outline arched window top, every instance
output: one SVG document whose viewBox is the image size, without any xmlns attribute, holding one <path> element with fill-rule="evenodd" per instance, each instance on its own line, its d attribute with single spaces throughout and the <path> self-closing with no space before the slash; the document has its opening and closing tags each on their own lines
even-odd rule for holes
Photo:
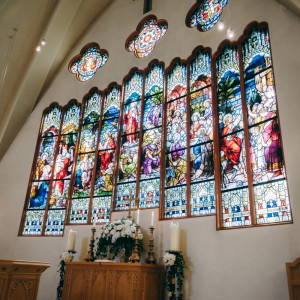
<svg viewBox="0 0 300 300">
<path fill-rule="evenodd" d="M 189 59 L 190 63 L 190 90 L 191 92 L 196 91 L 203 88 L 204 87 L 211 84 L 211 49 L 209 48 L 204 48 L 200 46 L 201 47 L 198 47 L 194 50 L 192 55 Z"/>
<path fill-rule="evenodd" d="M 84 106 L 85 106 L 84 114 L 83 119 L 84 117 L 83 124 L 95 122 L 99 120 L 100 116 L 101 109 L 102 95 L 98 89 L 93 87 L 85 98 L 84 102 L 85 102 Z"/>
<path fill-rule="evenodd" d="M 52 103 L 49 108 L 45 110 L 45 117 L 42 132 L 42 136 L 48 135 L 46 134 L 50 131 L 54 132 L 52 133 L 57 135 L 60 128 L 61 121 L 62 111 L 61 107 L 57 104 L 56 103 Z"/>
<path fill-rule="evenodd" d="M 80 119 L 81 108 L 81 104 L 80 104 L 75 100 L 71 100 L 67 105 L 65 109 L 63 120 L 62 129 L 62 134 L 77 133 Z"/>
<path fill-rule="evenodd" d="M 204 32 L 210 30 L 217 23 L 221 16 L 223 8 L 227 5 L 230 0 L 197 0 L 197 3 L 192 6 L 187 15 L 186 20 L 186 25 L 189 27 L 197 27 L 198 31 Z"/>
<path fill-rule="evenodd" d="M 90 43 L 85 45 L 80 52 L 80 54 L 75 56 L 70 62 L 68 68 L 71 73 L 76 74 L 77 79 L 82 82 L 91 79 L 95 75 L 96 71 L 100 68 L 107 62 L 108 58 L 108 53 L 105 49 L 100 49 L 100 46 L 96 43 Z"/>
<path fill-rule="evenodd" d="M 111 84 L 105 92 L 104 104 L 103 117 L 104 119 L 113 118 L 117 118 L 119 115 L 120 108 L 121 102 L 121 86 L 117 85 L 115 82 Z"/>
<path fill-rule="evenodd" d="M 185 61 L 181 61 L 179 58 L 175 58 L 171 63 L 166 73 L 167 73 L 167 80 L 168 78 L 167 87 L 167 92 L 169 96 L 176 90 L 178 94 L 175 98 L 182 96 L 186 94 L 187 84 L 187 68 L 186 63 Z M 172 97 L 175 96 L 174 94 Z"/>
<path fill-rule="evenodd" d="M 125 103 L 127 103 L 141 99 L 142 95 L 143 87 L 143 75 L 142 71 L 138 70 L 137 68 L 133 68 L 129 73 L 129 75 L 125 77 L 124 82 L 125 80 Z"/>
<path fill-rule="evenodd" d="M 145 89 L 145 96 L 148 97 L 162 92 L 164 84 L 164 63 L 161 63 L 156 60 L 149 64 L 149 67 L 147 71 L 146 69 Z"/>
<path fill-rule="evenodd" d="M 142 20 L 138 25 L 135 32 L 132 33 L 128 38 L 125 44 L 125 47 L 128 52 L 134 52 L 135 56 L 139 58 L 145 57 L 151 53 L 154 48 L 156 44 L 165 34 L 167 30 L 168 26 L 167 21 L 162 19 L 158 20 L 155 15 L 149 15 Z"/>
</svg>

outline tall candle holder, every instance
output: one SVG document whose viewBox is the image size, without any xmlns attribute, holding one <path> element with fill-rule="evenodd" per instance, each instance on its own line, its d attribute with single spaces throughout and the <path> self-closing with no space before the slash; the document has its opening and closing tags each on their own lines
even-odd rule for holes
<svg viewBox="0 0 300 300">
<path fill-rule="evenodd" d="M 94 251 L 95 242 L 95 238 L 94 238 L 95 236 L 96 228 L 94 227 L 91 229 L 92 233 L 90 240 L 88 253 L 87 254 L 85 258 L 83 259 L 87 262 L 91 262 L 95 260 Z"/>
<path fill-rule="evenodd" d="M 129 257 L 129 261 L 133 263 L 138 263 L 140 261 L 140 257 L 139 252 L 140 244 L 138 236 L 138 234 L 140 226 L 137 223 L 136 226 L 135 237 L 134 246 L 132 251 L 132 255 Z"/>
<path fill-rule="evenodd" d="M 152 226 L 150 226 L 150 230 L 149 245 L 149 249 L 148 256 L 146 260 L 147 263 L 151 264 L 155 264 L 156 262 L 156 260 L 153 249 L 154 247 L 154 241 L 153 232 L 155 228 Z"/>
</svg>

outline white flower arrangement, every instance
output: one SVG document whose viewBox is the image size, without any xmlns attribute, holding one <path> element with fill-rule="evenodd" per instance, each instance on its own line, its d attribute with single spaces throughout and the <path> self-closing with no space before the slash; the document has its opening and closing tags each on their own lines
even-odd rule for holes
<svg viewBox="0 0 300 300">
<path fill-rule="evenodd" d="M 100 234 L 98 243 L 98 247 L 96 255 L 98 257 L 103 256 L 104 254 L 108 255 L 109 251 L 110 252 L 115 255 L 120 251 L 122 247 L 125 248 L 125 252 L 128 254 L 131 250 L 134 241 L 136 228 L 135 223 L 129 219 L 124 218 L 119 220 L 103 225 L 99 232 Z M 143 236 L 139 229 L 138 236 L 139 240 L 143 240 Z"/>
<path fill-rule="evenodd" d="M 168 266 L 173 266 L 176 260 L 176 256 L 173 254 L 167 253 L 163 256 L 163 260 L 167 267 Z"/>
</svg>

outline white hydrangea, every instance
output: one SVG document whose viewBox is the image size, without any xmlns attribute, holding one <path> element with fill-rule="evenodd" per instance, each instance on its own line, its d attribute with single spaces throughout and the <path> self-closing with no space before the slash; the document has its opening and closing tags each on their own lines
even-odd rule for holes
<svg viewBox="0 0 300 300">
<path fill-rule="evenodd" d="M 175 262 L 176 258 L 176 256 L 174 254 L 166 253 L 163 258 L 164 263 L 168 266 L 173 266 Z"/>
</svg>

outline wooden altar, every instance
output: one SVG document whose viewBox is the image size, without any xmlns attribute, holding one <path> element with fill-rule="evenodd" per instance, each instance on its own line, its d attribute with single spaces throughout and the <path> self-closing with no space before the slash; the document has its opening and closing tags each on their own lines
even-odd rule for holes
<svg viewBox="0 0 300 300">
<path fill-rule="evenodd" d="M 38 290 L 40 278 L 41 274 L 51 265 L 49 263 L 39 262 L 24 261 L 4 260 L 0 260 L 0 300 L 33 300 L 37 299 Z"/>
<path fill-rule="evenodd" d="M 300 258 L 297 258 L 294 262 L 290 263 L 286 263 L 286 267 L 288 283 L 290 300 L 300 300 Z"/>
<path fill-rule="evenodd" d="M 162 300 L 164 292 L 163 285 L 164 271 L 164 267 L 160 265 L 155 265 L 136 263 L 97 262 L 67 262 L 62 299 L 65 300 L 120 300 Z"/>
</svg>

